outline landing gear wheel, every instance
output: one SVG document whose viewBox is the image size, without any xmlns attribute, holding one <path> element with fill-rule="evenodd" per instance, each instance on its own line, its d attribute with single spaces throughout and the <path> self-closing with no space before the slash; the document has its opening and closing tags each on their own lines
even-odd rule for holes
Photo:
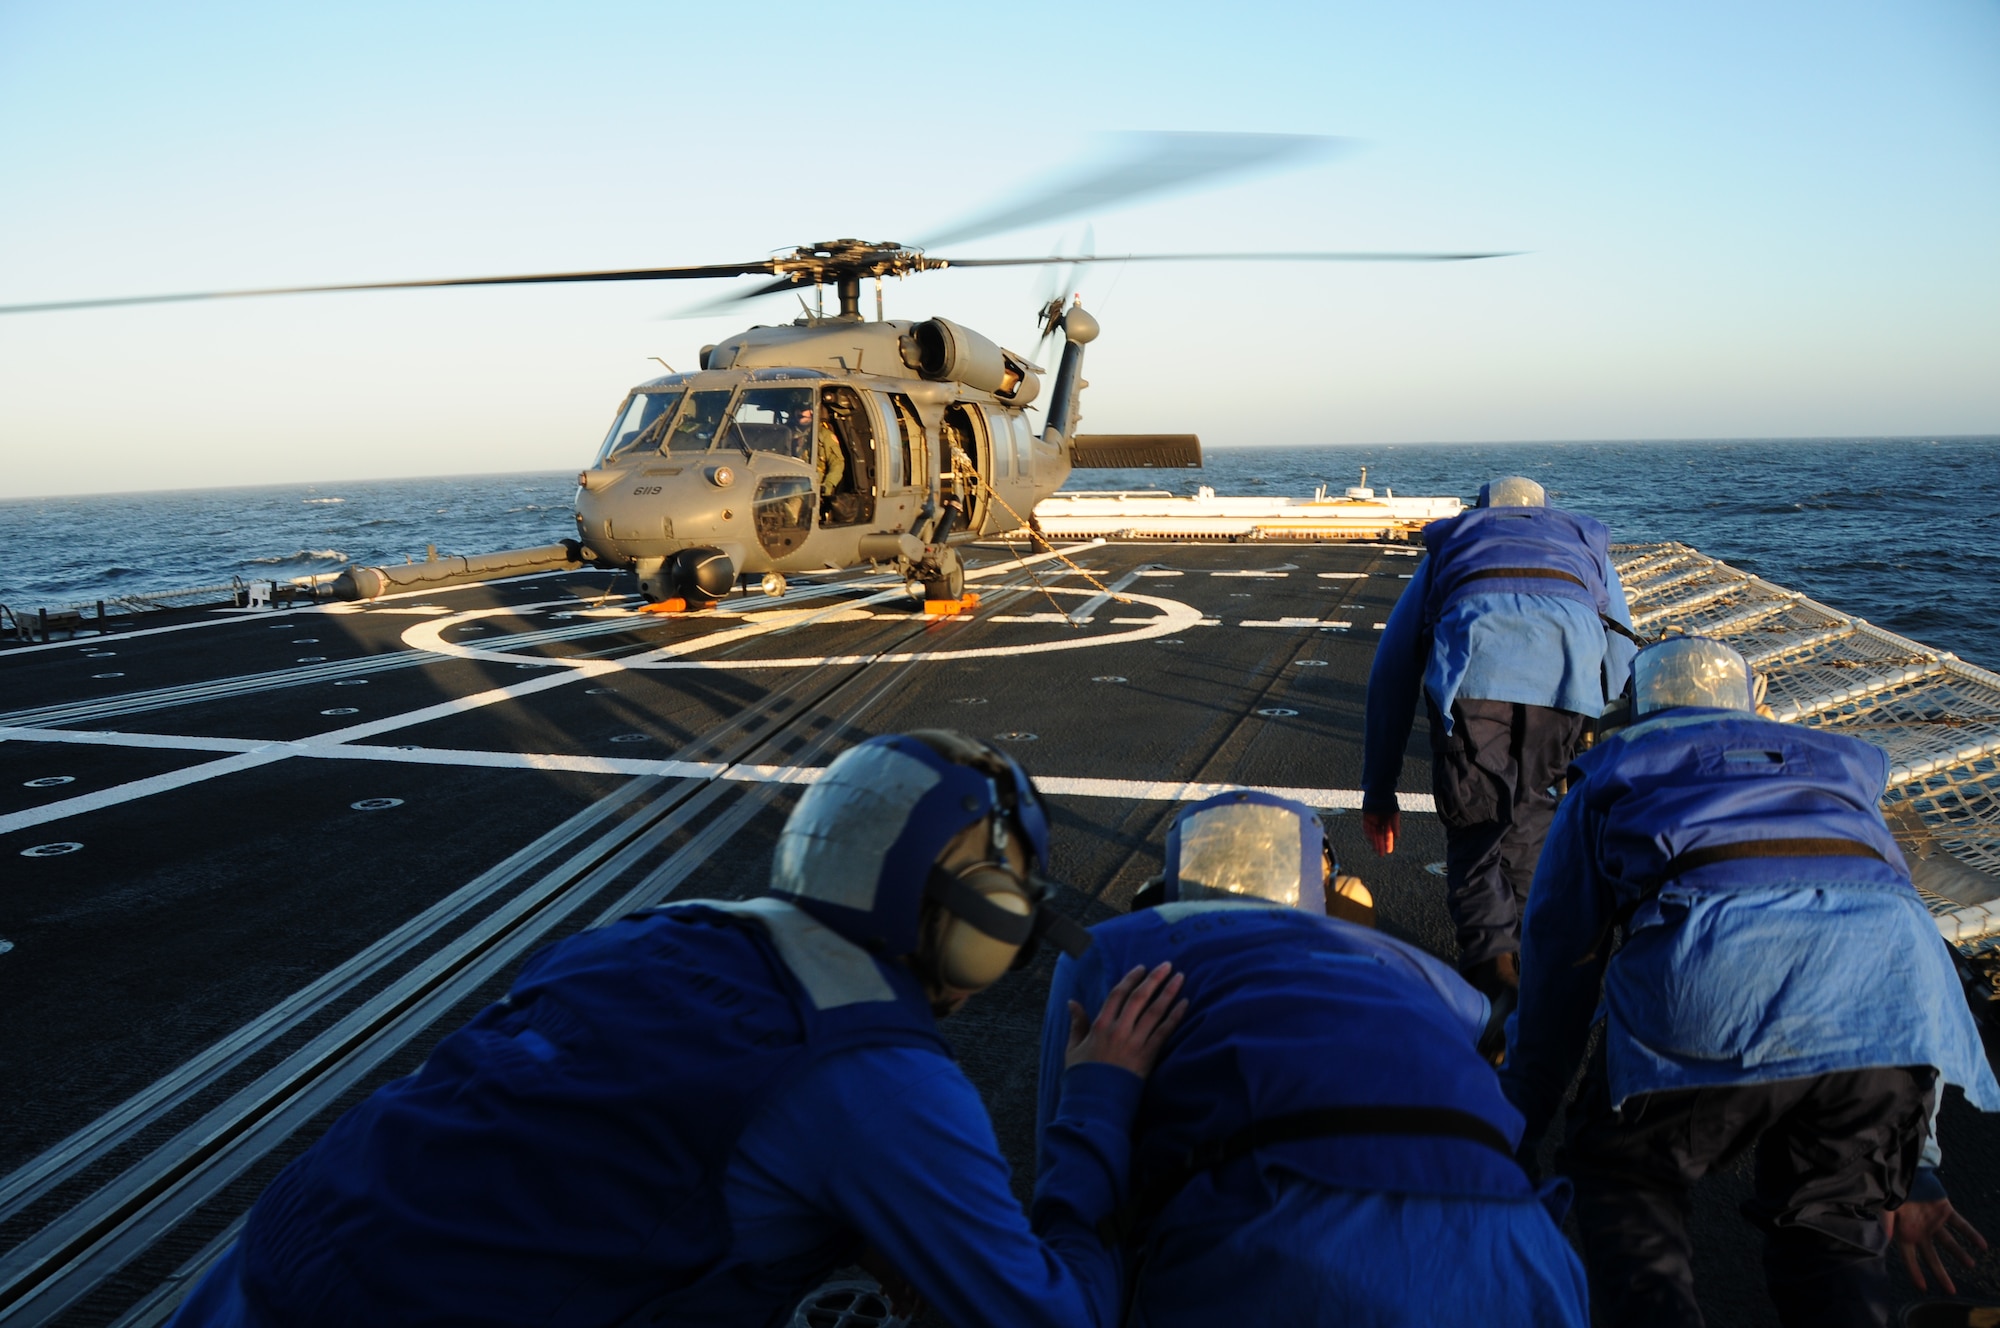
<svg viewBox="0 0 2000 1328">
<path fill-rule="evenodd" d="M 926 577 L 923 583 L 924 599 L 933 601 L 958 600 L 963 597 L 965 576 L 962 562 L 955 551 L 946 549 L 939 552 L 937 560 L 939 574 L 935 577 Z"/>
</svg>

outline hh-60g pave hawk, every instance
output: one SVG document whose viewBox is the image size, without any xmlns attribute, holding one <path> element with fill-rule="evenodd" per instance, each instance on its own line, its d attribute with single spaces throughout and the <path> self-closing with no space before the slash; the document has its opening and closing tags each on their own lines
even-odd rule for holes
<svg viewBox="0 0 2000 1328">
<path fill-rule="evenodd" d="M 1044 340 L 1064 338 L 1044 424 L 1035 431 L 1026 412 L 1041 396 L 1041 366 L 950 319 L 886 320 L 881 280 L 948 269 L 1171 261 L 1465 261 L 1503 254 L 1375 252 L 1211 253 L 944 258 L 898 243 L 840 239 L 745 263 L 352 284 L 85 300 L 0 308 L 9 313 L 269 295 L 430 287 L 711 279 L 763 274 L 774 279 L 708 308 L 812 285 L 816 304 L 790 325 L 754 327 L 701 350 L 699 371 L 656 377 L 629 392 L 592 464 L 578 475 L 574 537 L 551 560 L 632 571 L 652 609 L 669 612 L 709 608 L 747 578 L 760 578 L 765 594 L 783 595 L 787 575 L 870 564 L 893 567 L 934 612 L 953 612 L 964 604 L 963 567 L 954 545 L 1031 526 L 1033 509 L 1079 467 L 1200 466 L 1199 440 L 1193 435 L 1078 435 L 1084 347 L 1099 334 L 1098 321 L 1059 290 L 1039 311 Z M 1292 134 L 1147 134 L 1129 136 L 1116 160 L 1055 181 L 961 223 L 933 242 L 958 243 L 1334 147 L 1338 140 Z M 393 586 L 380 568 L 343 573 L 336 593 L 370 599 Z M 861 312 L 862 281 L 875 281 L 875 320 Z M 819 298 L 831 285 L 838 308 L 827 314 Z"/>
</svg>

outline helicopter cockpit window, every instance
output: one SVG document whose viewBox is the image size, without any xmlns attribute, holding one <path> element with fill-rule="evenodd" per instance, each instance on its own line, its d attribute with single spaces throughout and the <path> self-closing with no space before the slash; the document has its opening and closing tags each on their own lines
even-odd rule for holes
<svg viewBox="0 0 2000 1328">
<path fill-rule="evenodd" d="M 721 446 L 775 453 L 806 461 L 811 455 L 811 413 L 814 391 L 809 387 L 752 388 L 743 391 L 731 414 L 729 431 Z"/>
<path fill-rule="evenodd" d="M 672 425 L 667 442 L 667 451 L 677 453 L 708 451 L 724 422 L 733 388 L 695 392 L 690 395 L 686 406 Z"/>
<path fill-rule="evenodd" d="M 635 393 L 625 404 L 600 450 L 598 465 L 642 446 L 644 450 L 657 450 L 666 426 L 685 393 L 679 389 L 665 391 Z"/>
</svg>

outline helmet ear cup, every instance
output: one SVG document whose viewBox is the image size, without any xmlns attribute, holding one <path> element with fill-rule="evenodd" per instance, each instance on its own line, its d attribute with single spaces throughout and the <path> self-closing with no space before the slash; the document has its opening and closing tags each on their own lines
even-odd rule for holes
<svg viewBox="0 0 2000 1328">
<path fill-rule="evenodd" d="M 1023 947 L 986 934 L 947 910 L 937 945 L 937 973 L 945 983 L 960 990 L 979 991 L 991 985 L 1008 972 Z M 1019 878 L 990 864 L 979 864 L 968 869 L 958 877 L 959 882 L 997 908 L 1022 917 L 1031 916 L 1035 905 Z"/>
</svg>

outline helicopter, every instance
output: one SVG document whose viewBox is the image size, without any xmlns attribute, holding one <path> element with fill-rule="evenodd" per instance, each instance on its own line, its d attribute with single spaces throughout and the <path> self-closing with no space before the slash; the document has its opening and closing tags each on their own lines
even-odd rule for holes
<svg viewBox="0 0 2000 1328">
<path fill-rule="evenodd" d="M 892 569 L 931 612 L 953 612 L 964 603 L 963 544 L 1033 526 L 1033 509 L 1080 467 L 1199 467 L 1200 440 L 1192 434 L 1094 435 L 1078 433 L 1085 347 L 1101 332 L 1096 318 L 1060 290 L 1038 310 L 1043 346 L 1060 337 L 1062 349 L 1040 429 L 1027 416 L 1042 394 L 1043 366 L 951 319 L 889 320 L 883 314 L 882 280 L 953 269 L 1144 262 L 1327 261 L 1455 262 L 1507 256 L 1502 253 L 1325 252 L 1144 254 L 946 258 L 918 246 L 843 238 L 743 263 L 202 292 L 3 306 L 6 314 L 259 296 L 439 287 L 716 279 L 762 274 L 772 279 L 700 311 L 812 285 L 816 301 L 790 324 L 754 326 L 700 350 L 697 370 L 651 378 L 628 391 L 592 461 L 577 476 L 569 561 L 633 573 L 650 611 L 698 613 L 754 580 L 772 598 L 784 594 L 789 576 L 868 565 Z M 1338 146 L 1341 141 L 1303 134 L 1132 134 L 1121 158 L 989 209 L 932 241 L 958 243 Z M 862 282 L 875 282 L 874 320 L 861 311 Z M 826 313 L 822 296 L 831 287 L 837 308 Z"/>
</svg>

